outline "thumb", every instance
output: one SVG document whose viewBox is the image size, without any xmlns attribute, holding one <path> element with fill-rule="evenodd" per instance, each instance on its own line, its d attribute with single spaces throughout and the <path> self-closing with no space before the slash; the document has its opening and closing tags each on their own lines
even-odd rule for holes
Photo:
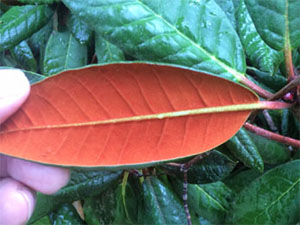
<svg viewBox="0 0 300 225">
<path fill-rule="evenodd" d="M 25 76 L 25 75 L 21 70 L 13 69 L 1 69 L 0 72 L 0 124 L 3 122 L 11 115 L 21 106 L 28 96 L 30 90 L 30 86 L 29 82 Z"/>
</svg>

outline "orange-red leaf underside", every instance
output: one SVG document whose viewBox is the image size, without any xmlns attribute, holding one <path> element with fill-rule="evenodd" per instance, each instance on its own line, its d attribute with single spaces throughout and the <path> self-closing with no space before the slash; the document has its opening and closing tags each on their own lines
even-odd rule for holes
<svg viewBox="0 0 300 225">
<path fill-rule="evenodd" d="M 28 100 L 21 109 L 1 126 L 0 135 L 0 153 L 42 163 L 71 166 L 113 166 L 142 164 L 173 159 L 198 154 L 221 144 L 235 134 L 249 116 L 250 111 L 213 113 L 161 119 L 157 118 L 137 121 L 115 122 L 113 119 L 216 106 L 251 103 L 258 103 L 258 98 L 252 92 L 232 82 L 213 76 L 176 67 L 138 63 L 126 63 L 91 67 L 78 70 L 66 71 L 45 80 L 32 86 L 31 93 Z M 107 124 L 98 122 L 108 120 Z"/>
</svg>

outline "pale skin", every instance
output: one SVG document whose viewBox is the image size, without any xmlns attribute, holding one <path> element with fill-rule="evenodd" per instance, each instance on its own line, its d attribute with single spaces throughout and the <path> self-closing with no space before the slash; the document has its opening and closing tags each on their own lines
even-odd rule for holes
<svg viewBox="0 0 300 225">
<path fill-rule="evenodd" d="M 66 185 L 69 179 L 70 173 L 68 169 L 46 166 L 6 156 L 0 154 L 0 225 L 21 225 L 26 223 L 34 211 L 36 191 L 46 194 L 51 194 L 57 192 L 62 187 Z M 30 91 L 30 85 L 24 74 L 19 70 L 0 70 L 0 130 L 3 122 L 21 107 L 28 96 Z"/>
</svg>

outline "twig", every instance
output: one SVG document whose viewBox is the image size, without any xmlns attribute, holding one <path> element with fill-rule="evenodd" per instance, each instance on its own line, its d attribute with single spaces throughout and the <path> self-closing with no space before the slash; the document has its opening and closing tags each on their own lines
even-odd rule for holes
<svg viewBox="0 0 300 225">
<path fill-rule="evenodd" d="M 253 125 L 249 123 L 245 123 L 244 126 L 244 128 L 256 134 L 278 142 L 292 146 L 299 148 L 300 148 L 300 141 L 295 139 L 277 134 L 259 127 Z"/>
<path fill-rule="evenodd" d="M 280 99 L 282 97 L 288 92 L 292 90 L 298 86 L 299 84 L 300 86 L 300 76 L 295 77 L 293 80 L 292 80 L 285 86 L 268 99 L 270 101 Z"/>
<path fill-rule="evenodd" d="M 186 167 L 186 164 L 182 164 L 181 167 L 181 171 L 182 171 L 184 176 L 183 185 L 183 193 L 182 197 L 184 205 L 184 208 L 187 220 L 188 225 L 192 225 L 190 211 L 189 213 L 188 202 L 188 178 L 187 174 L 189 169 L 190 168 Z"/>
<path fill-rule="evenodd" d="M 277 133 L 279 133 L 278 129 L 275 124 L 272 118 L 267 110 L 264 110 L 262 111 L 265 118 L 272 132 Z"/>
</svg>

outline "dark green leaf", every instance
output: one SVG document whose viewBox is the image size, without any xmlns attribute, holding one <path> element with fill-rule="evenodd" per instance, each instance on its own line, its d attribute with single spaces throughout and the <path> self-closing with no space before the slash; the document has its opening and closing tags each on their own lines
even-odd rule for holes
<svg viewBox="0 0 300 225">
<path fill-rule="evenodd" d="M 113 222 L 115 214 L 116 208 L 116 186 L 112 186 L 105 191 L 100 194 L 100 195 L 93 197 L 85 199 L 84 204 L 84 208 L 85 221 L 86 221 L 88 225 L 93 225 L 110 224 Z"/>
<path fill-rule="evenodd" d="M 237 163 L 233 161 L 227 156 L 219 151 L 213 150 L 210 154 L 191 167 L 188 172 L 188 182 L 190 183 L 199 184 L 215 182 L 223 179 L 229 175 L 232 170 L 233 170 Z M 180 168 L 169 166 L 167 164 L 160 166 L 166 170 L 170 173 L 182 178 L 183 178 L 183 174 L 180 170 Z"/>
<path fill-rule="evenodd" d="M 18 65 L 23 69 L 35 72 L 37 71 L 37 63 L 29 46 L 26 41 L 23 41 L 21 42 L 10 50 L 12 56 L 17 63 L 18 61 Z"/>
<path fill-rule="evenodd" d="M 44 49 L 47 42 L 52 32 L 53 28 L 53 20 L 50 20 L 47 24 L 38 31 L 31 36 L 28 40 L 28 43 L 32 50 L 34 54 L 35 55 L 39 55 L 41 50 Z"/>
<path fill-rule="evenodd" d="M 169 185 L 167 185 L 155 177 L 147 177 L 143 183 L 143 202 L 139 209 L 139 222 L 142 224 L 154 224 L 158 225 L 163 224 L 171 224 L 173 225 L 178 224 L 182 225 L 187 224 L 187 221 L 182 203 L 174 192 L 170 189 Z"/>
<path fill-rule="evenodd" d="M 55 2 L 59 2 L 61 0 L 17 0 L 19 1 L 26 4 L 51 4 Z"/>
<path fill-rule="evenodd" d="M 113 223 L 114 225 L 118 224 L 122 225 L 127 224 L 135 224 L 137 223 L 138 203 L 138 193 L 135 193 L 133 188 L 130 184 L 128 181 L 124 187 L 123 185 L 124 191 L 122 189 L 122 185 L 119 185 L 119 186 L 116 191 L 116 208 L 115 217 Z"/>
<path fill-rule="evenodd" d="M 50 222 L 50 221 L 48 216 L 44 216 L 44 217 L 40 219 L 31 225 L 52 225 Z"/>
<path fill-rule="evenodd" d="M 283 50 L 286 45 L 293 49 L 300 46 L 300 16 L 299 18 L 300 1 L 298 0 L 245 0 L 249 12 L 257 30 L 261 36 L 266 42 L 269 45 L 273 48 L 279 50 Z"/>
<path fill-rule="evenodd" d="M 95 43 L 95 49 L 98 61 L 98 63 L 112 62 L 115 61 L 121 61 L 125 60 L 124 54 L 123 53 L 121 49 L 111 43 L 100 36 L 101 35 L 96 34 Z"/>
<path fill-rule="evenodd" d="M 87 48 L 85 45 L 81 45 L 73 36 L 68 30 L 64 32 L 53 32 L 49 39 L 46 47 L 43 65 L 43 73 L 46 75 L 50 75 L 55 74 L 64 70 L 83 66 L 87 64 Z"/>
<path fill-rule="evenodd" d="M 227 222 L 231 224 L 273 224 L 271 225 L 293 224 L 299 221 L 300 191 L 300 160 L 295 160 L 272 169 L 256 179 L 241 191 L 236 197 L 232 205 L 232 210 L 228 215 Z"/>
<path fill-rule="evenodd" d="M 282 135 L 283 135 L 295 138 L 295 139 L 299 139 L 300 133 L 300 123 L 295 117 L 291 111 L 287 109 L 283 109 L 282 111 L 281 118 L 281 131 Z"/>
<path fill-rule="evenodd" d="M 263 160 L 257 148 L 251 139 L 246 131 L 242 128 L 241 128 L 236 135 L 231 138 L 226 144 L 228 148 L 232 153 L 234 155 L 240 160 L 247 166 L 251 168 L 254 168 L 261 172 L 263 172 L 264 168 Z"/>
<path fill-rule="evenodd" d="M 290 158 L 290 152 L 288 148 L 284 145 L 279 143 L 265 138 L 257 135 L 250 132 L 247 132 L 253 142 L 256 146 L 264 162 L 270 164 L 277 164 L 285 162 L 289 160 Z"/>
<path fill-rule="evenodd" d="M 61 206 L 58 211 L 50 214 L 50 219 L 52 224 L 57 225 L 83 225 L 85 224 L 79 216 L 75 208 L 70 204 L 65 204 Z"/>
<path fill-rule="evenodd" d="M 214 183 L 197 185 L 199 184 L 188 184 L 188 206 L 190 211 L 195 213 L 195 217 L 201 217 L 197 219 L 204 220 L 205 224 L 209 223 L 216 224 L 223 224 L 225 217 L 226 213 L 228 213 L 229 204 L 228 203 L 232 196 L 231 190 L 223 183 L 219 181 Z M 183 195 L 183 182 L 178 180 L 172 180 L 172 184 L 174 189 L 180 197 Z"/>
<path fill-rule="evenodd" d="M 255 76 L 258 81 L 267 86 L 275 91 L 279 91 L 282 88 L 287 84 L 287 79 L 281 75 L 273 74 L 273 76 L 270 75 L 270 73 L 263 72 L 252 67 L 247 71 L 247 72 L 252 75 Z"/>
<path fill-rule="evenodd" d="M 242 47 L 237 34 L 231 24 L 226 15 L 218 5 L 212 0 L 203 1 L 173 0 L 171 5 L 169 1 L 161 0 L 144 0 L 140 1 L 136 0 L 96 0 L 83 1 L 79 0 L 65 0 L 63 1 L 70 10 L 84 20 L 100 34 L 106 39 L 119 47 L 127 54 L 141 60 L 146 60 L 173 63 L 188 66 L 222 76 L 237 81 L 245 73 L 245 59 Z"/>
<path fill-rule="evenodd" d="M 71 179 L 67 186 L 62 189 L 55 194 L 50 196 L 48 195 L 38 194 L 35 210 L 30 222 L 34 222 L 45 215 L 61 206 L 61 204 L 66 203 L 70 203 L 77 200 L 87 198 L 91 196 L 94 196 L 99 194 L 117 181 L 121 174 L 121 172 L 116 172 L 85 170 L 74 169 L 71 174 Z"/>
<path fill-rule="evenodd" d="M 77 40 L 80 44 L 88 44 L 92 36 L 92 31 L 85 22 L 81 20 L 77 17 L 75 15 L 71 14 L 68 22 L 68 26 L 72 34 Z"/>
<path fill-rule="evenodd" d="M 247 56 L 253 65 L 259 69 L 263 71 L 269 72 L 269 75 L 273 75 L 276 71 L 278 67 L 283 60 L 283 52 L 276 51 L 268 46 L 260 36 L 257 32 L 256 28 L 249 14 L 245 4 L 243 0 L 241 0 L 239 8 L 237 12 L 238 27 L 237 25 L 240 38 L 245 50 Z"/>
<path fill-rule="evenodd" d="M 260 176 L 261 176 L 261 173 L 255 169 L 249 169 L 240 171 L 234 173 L 228 178 L 223 182 L 236 194 L 238 193 L 246 187 L 255 179 Z"/>
<path fill-rule="evenodd" d="M 27 39 L 44 25 L 45 25 L 52 15 L 53 11 L 46 5 L 38 6 L 25 5 L 27 6 L 15 6 L 11 8 L 4 14 L 0 18 L 1 21 L 0 26 L 0 51 L 11 48 L 23 40 Z"/>
</svg>

